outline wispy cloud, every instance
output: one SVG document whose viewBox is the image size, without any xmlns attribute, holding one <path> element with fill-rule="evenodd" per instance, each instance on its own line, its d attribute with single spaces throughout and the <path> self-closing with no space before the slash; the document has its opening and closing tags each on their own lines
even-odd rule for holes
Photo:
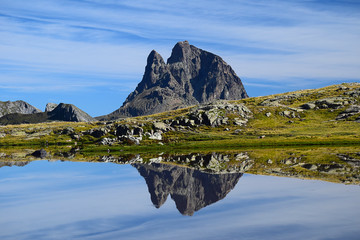
<svg viewBox="0 0 360 240">
<path fill-rule="evenodd" d="M 14 71 L 13 76 L 31 82 L 35 81 L 37 76 L 26 74 L 29 70 L 50 75 L 58 72 L 81 75 L 86 79 L 89 75 L 96 76 L 98 82 L 102 82 L 101 76 L 118 76 L 118 80 L 109 81 L 109 85 L 121 82 L 130 82 L 134 85 L 141 80 L 148 53 L 154 48 L 167 59 L 175 42 L 187 39 L 194 45 L 222 56 L 233 67 L 240 77 L 263 80 L 265 84 L 280 82 L 291 85 L 298 78 L 319 80 L 325 85 L 335 79 L 348 79 L 359 80 L 360 70 L 360 45 L 360 5 L 355 1 L 300 1 L 296 0 L 288 1 L 273 0 L 269 1 L 251 1 L 247 0 L 235 1 L 207 1 L 203 0 L 186 2 L 180 1 L 150 0 L 145 2 L 140 0 L 125 1 L 103 0 L 93 0 L 71 1 L 67 0 L 47 1 L 42 0 L 26 1 L 11 1 L 2 0 L 0 4 L 0 68 L 5 72 Z M 9 76 L 1 74 L 0 85 Z"/>
</svg>

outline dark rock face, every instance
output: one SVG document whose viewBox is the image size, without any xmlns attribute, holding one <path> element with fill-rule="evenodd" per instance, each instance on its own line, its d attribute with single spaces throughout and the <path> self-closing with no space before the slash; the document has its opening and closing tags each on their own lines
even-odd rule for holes
<svg viewBox="0 0 360 240">
<path fill-rule="evenodd" d="M 198 104 L 208 103 L 218 99 L 233 100 L 245 98 L 248 96 L 239 77 L 235 73 L 231 67 L 218 56 L 190 45 L 187 41 L 176 43 L 166 64 L 163 59 L 157 52 L 153 50 L 148 57 L 144 75 L 142 80 L 138 85 L 134 92 L 129 95 L 121 108 L 110 114 L 99 118 L 102 119 L 115 119 L 121 117 L 145 115 L 152 114 L 175 109 Z"/>
<path fill-rule="evenodd" d="M 165 202 L 169 194 L 176 204 L 176 206 L 180 213 L 184 215 L 193 215 L 195 211 L 197 211 L 224 198 L 235 186 L 243 173 L 212 174 L 189 168 L 172 165 L 155 163 L 149 164 L 138 164 L 136 163 L 132 165 L 137 169 L 148 185 L 148 189 L 151 196 L 151 200 L 157 208 L 161 207 Z"/>
<path fill-rule="evenodd" d="M 30 114 L 42 112 L 40 110 L 29 104 L 23 101 L 19 101 L 21 100 L 13 102 L 9 101 L 5 102 L 0 102 L 0 117 L 4 116 L 5 115 L 14 113 L 25 114 Z"/>
<path fill-rule="evenodd" d="M 69 121 L 80 122 L 90 122 L 96 120 L 80 109 L 73 105 L 72 104 L 68 104 L 60 103 L 55 109 L 48 113 L 50 121 L 51 120 Z"/>
</svg>

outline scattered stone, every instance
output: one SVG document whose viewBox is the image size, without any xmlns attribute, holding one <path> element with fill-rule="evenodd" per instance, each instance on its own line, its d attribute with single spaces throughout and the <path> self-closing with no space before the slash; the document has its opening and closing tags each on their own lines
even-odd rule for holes
<svg viewBox="0 0 360 240">
<path fill-rule="evenodd" d="M 359 114 L 360 114 L 360 105 L 351 105 L 351 106 L 339 114 L 336 118 L 336 120 L 344 120 L 354 115 Z"/>
<path fill-rule="evenodd" d="M 267 117 L 270 117 L 272 114 L 269 112 L 265 113 L 266 118 Z"/>
<path fill-rule="evenodd" d="M 260 138 L 258 139 L 263 139 L 267 136 L 264 135 L 262 135 L 258 137 Z"/>
</svg>

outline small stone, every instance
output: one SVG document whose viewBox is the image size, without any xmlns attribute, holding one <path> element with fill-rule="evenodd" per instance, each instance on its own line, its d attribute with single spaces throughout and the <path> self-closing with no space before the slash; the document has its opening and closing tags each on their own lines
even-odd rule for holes
<svg viewBox="0 0 360 240">
<path fill-rule="evenodd" d="M 265 113 L 266 118 L 267 117 L 270 117 L 272 114 L 269 112 Z"/>
</svg>

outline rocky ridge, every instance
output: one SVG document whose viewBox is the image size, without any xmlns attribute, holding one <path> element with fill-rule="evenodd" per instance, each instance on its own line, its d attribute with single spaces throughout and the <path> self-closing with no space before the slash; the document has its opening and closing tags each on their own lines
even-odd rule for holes
<svg viewBox="0 0 360 240">
<path fill-rule="evenodd" d="M 30 114 L 42 112 L 40 110 L 31 105 L 26 102 L 20 100 L 12 102 L 12 101 L 1 102 L 0 100 L 0 117 L 4 116 L 8 114 L 16 113 L 23 114 Z"/>
<path fill-rule="evenodd" d="M 208 103 L 220 99 L 231 100 L 240 99 L 248 97 L 240 79 L 235 73 L 231 67 L 218 56 L 209 52 L 199 49 L 186 41 L 175 44 L 170 57 L 166 63 L 160 55 L 154 50 L 149 54 L 143 78 L 136 88 L 126 99 L 121 108 L 106 116 L 99 117 L 98 119 L 103 120 L 116 119 L 120 117 L 147 115 L 195 105 Z"/>
<path fill-rule="evenodd" d="M 59 103 L 53 110 L 44 112 L 39 112 L 31 113 L 27 114 L 15 113 L 8 114 L 0 118 L 0 125 L 14 124 L 33 123 L 39 123 L 53 121 L 61 121 L 84 122 L 91 122 L 96 120 L 83 111 L 72 104 Z M 50 110 L 54 105 L 51 106 L 47 105 L 47 110 Z"/>
</svg>

